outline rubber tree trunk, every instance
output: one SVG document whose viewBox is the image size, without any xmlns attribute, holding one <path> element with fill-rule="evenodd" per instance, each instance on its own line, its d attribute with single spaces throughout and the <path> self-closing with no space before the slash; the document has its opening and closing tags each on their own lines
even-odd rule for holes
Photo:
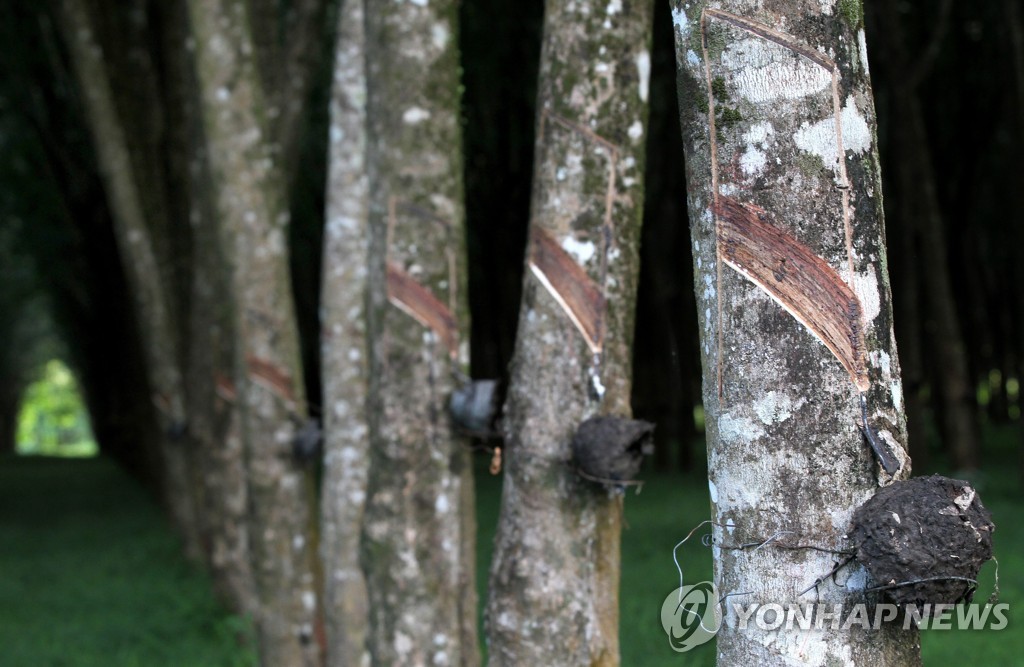
<svg viewBox="0 0 1024 667">
<path fill-rule="evenodd" d="M 328 666 L 355 666 L 367 663 L 368 604 L 365 579 L 360 564 L 360 543 L 370 453 L 366 408 L 367 395 L 366 282 L 368 263 L 368 187 L 366 175 L 366 96 L 364 20 L 363 0 L 343 0 L 339 17 L 330 112 L 330 146 L 321 298 L 324 419 L 324 465 L 321 486 L 321 553 L 324 576 L 324 611 Z"/>
<path fill-rule="evenodd" d="M 183 47 L 191 35 L 186 5 L 167 2 L 157 20 L 162 27 L 160 48 L 166 53 L 165 66 L 169 156 L 169 169 L 180 198 L 181 216 L 188 221 L 190 246 L 186 306 L 188 320 L 185 335 L 184 372 L 187 390 L 188 434 L 193 444 L 199 523 L 208 566 L 218 597 L 236 613 L 255 616 L 259 608 L 249 551 L 248 490 L 240 413 L 232 382 L 235 348 L 231 303 L 224 295 L 230 294 L 230 271 L 217 229 L 215 196 L 206 149 L 196 73 L 189 52 Z"/>
<path fill-rule="evenodd" d="M 946 233 L 920 97 L 915 84 L 899 86 L 893 101 L 897 109 L 893 116 L 893 148 L 898 159 L 901 196 L 908 200 L 908 206 L 916 217 L 921 260 L 919 277 L 925 306 L 923 317 L 931 326 L 924 326 L 935 358 L 930 365 L 940 402 L 938 417 L 945 448 L 957 470 L 976 470 L 980 461 L 980 432 L 974 386 L 954 294 Z M 911 70 L 912 66 L 899 23 L 901 19 L 891 3 L 881 3 L 878 24 L 885 58 L 884 65 L 895 73 Z"/>
<path fill-rule="evenodd" d="M 16 436 L 18 418 L 20 403 L 20 394 L 23 388 L 22 377 L 16 377 L 14 373 L 8 374 L 4 372 L 3 385 L 0 389 L 0 456 L 10 455 L 15 452 L 17 443 Z"/>
<path fill-rule="evenodd" d="M 260 607 L 256 616 L 261 658 L 265 665 L 315 665 L 320 663 L 320 649 L 314 637 L 317 602 L 314 563 L 315 549 L 311 529 L 312 491 L 311 473 L 292 457 L 297 421 L 306 416 L 298 338 L 291 295 L 286 245 L 288 218 L 283 177 L 274 158 L 264 120 L 266 111 L 244 4 L 234 2 L 197 0 L 188 3 L 195 45 L 194 61 L 201 93 L 202 115 L 215 204 L 216 224 L 231 276 L 229 295 L 236 343 L 233 382 L 241 415 L 241 429 L 247 460 L 250 550 Z"/>
<path fill-rule="evenodd" d="M 84 0 L 64 0 L 60 6 L 60 21 L 83 97 L 84 105 L 113 219 L 115 233 L 137 315 L 152 398 L 158 420 L 158 445 L 162 459 L 162 497 L 190 555 L 198 558 L 201 552 L 187 450 L 184 445 L 185 399 L 180 366 L 180 342 L 175 315 L 173 289 L 165 264 L 159 261 L 158 244 L 167 240 L 161 233 L 159 196 L 154 179 L 143 173 L 143 165 L 151 164 L 155 155 L 149 154 L 138 135 L 133 136 L 126 117 L 144 126 L 138 114 L 132 115 L 122 106 L 120 115 L 114 84 L 126 72 L 114 66 L 112 57 L 105 53 L 97 33 L 97 17 Z M 153 90 L 135 91 L 155 103 Z"/>
<path fill-rule="evenodd" d="M 388 0 L 366 1 L 367 126 L 370 250 L 367 336 L 370 341 L 369 400 L 370 467 L 361 552 L 371 609 L 368 642 L 374 664 L 475 664 L 479 661 L 476 630 L 475 545 L 471 468 L 467 441 L 453 433 L 446 409 L 455 370 L 464 369 L 467 361 L 468 323 L 464 261 L 464 223 L 459 102 L 456 3 L 450 0 L 396 4 Z"/>
<path fill-rule="evenodd" d="M 536 150 L 529 245 L 511 382 L 505 410 L 506 466 L 486 616 L 491 665 L 549 664 L 555 655 L 559 664 L 615 665 L 619 662 L 618 598 L 622 496 L 578 476 L 571 467 L 571 440 L 578 424 L 594 415 L 630 416 L 631 348 L 637 283 L 650 55 L 651 3 L 566 2 L 554 0 L 546 4 L 540 74 Z"/>
<path fill-rule="evenodd" d="M 856 564 L 847 565 L 835 579 L 826 576 L 841 557 L 831 552 L 850 549 L 846 537 L 854 510 L 892 477 L 881 471 L 860 432 L 860 392 L 864 394 L 871 426 L 902 475 L 909 475 L 900 379 L 892 326 L 874 117 L 860 2 L 774 3 L 770 13 L 752 0 L 674 3 L 681 122 L 688 174 L 688 195 L 702 348 L 715 581 L 719 595 L 743 594 L 725 601 L 725 624 L 717 635 L 718 665 L 848 664 L 920 665 L 918 632 L 889 626 L 873 632 L 854 628 L 827 632 L 739 628 L 734 604 L 854 603 L 863 598 L 866 575 Z M 831 349 L 817 340 L 825 322 L 840 336 L 825 334 Z"/>
</svg>

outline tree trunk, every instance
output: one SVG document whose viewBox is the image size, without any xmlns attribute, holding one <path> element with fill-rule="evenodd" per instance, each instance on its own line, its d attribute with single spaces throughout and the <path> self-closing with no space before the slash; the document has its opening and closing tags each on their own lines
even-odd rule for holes
<svg viewBox="0 0 1024 667">
<path fill-rule="evenodd" d="M 479 660 L 476 629 L 475 555 L 472 482 L 467 441 L 453 434 L 445 406 L 453 387 L 453 372 L 465 368 L 468 337 L 464 256 L 464 232 L 456 13 L 453 1 L 395 4 L 387 0 L 368 0 L 366 4 L 367 126 L 370 250 L 367 335 L 370 342 L 369 399 L 370 469 L 361 549 L 370 603 L 369 651 L 375 664 L 476 664 Z"/>
<path fill-rule="evenodd" d="M 84 100 L 84 105 L 113 219 L 115 232 L 139 321 L 152 399 L 158 418 L 158 435 L 163 464 L 162 475 L 163 497 L 175 525 L 185 542 L 186 553 L 198 559 L 201 552 L 187 454 L 181 434 L 185 420 L 183 387 L 179 364 L 179 339 L 177 334 L 172 291 L 165 268 L 158 259 L 154 200 L 160 197 L 145 187 L 153 185 L 135 167 L 155 156 L 137 155 L 133 165 L 132 142 L 118 109 L 112 83 L 123 70 L 116 70 L 104 53 L 96 33 L 96 19 L 83 0 L 63 0 L 60 18 Z"/>
<path fill-rule="evenodd" d="M 951 277 L 945 230 L 920 98 L 915 85 L 900 86 L 898 96 L 893 100 L 899 111 L 893 115 L 893 149 L 899 160 L 901 195 L 909 201 L 908 207 L 919 217 L 916 223 L 919 235 L 924 302 L 927 309 L 924 315 L 929 324 L 925 329 L 936 357 L 930 365 L 935 388 L 941 402 L 939 413 L 940 428 L 945 448 L 957 470 L 976 470 L 980 460 L 980 435 L 974 386 L 968 364 L 967 352 L 960 326 Z M 886 35 L 879 45 L 885 47 L 886 65 L 896 72 L 908 71 L 912 67 L 899 23 L 900 17 L 890 2 L 879 6 L 884 12 L 878 22 L 880 35 Z"/>
<path fill-rule="evenodd" d="M 860 2 L 774 3 L 771 13 L 752 0 L 733 0 L 712 8 L 701 2 L 674 2 L 682 133 L 686 152 L 688 191 L 702 347 L 716 586 L 724 599 L 725 623 L 717 635 L 718 665 L 782 665 L 797 662 L 890 665 L 920 665 L 918 632 L 885 625 L 881 630 L 774 631 L 738 625 L 735 604 L 853 603 L 863 599 L 864 573 L 857 564 L 848 564 L 835 579 L 827 576 L 840 557 L 829 551 L 850 549 L 846 538 L 854 510 L 892 477 L 879 470 L 860 432 L 861 396 L 867 401 L 869 421 L 890 457 L 903 464 L 898 476 L 909 474 L 899 369 L 892 330 L 873 104 L 868 76 Z M 843 338 L 832 337 L 821 322 L 833 322 Z M 739 545 L 763 545 L 752 551 Z"/>
<path fill-rule="evenodd" d="M 322 352 L 324 411 L 324 466 L 321 487 L 321 548 L 324 576 L 324 611 L 328 666 L 335 667 L 357 666 L 367 663 L 368 604 L 365 579 L 359 559 L 369 457 L 366 405 L 367 397 L 366 280 L 368 256 L 366 153 L 366 97 L 364 15 L 363 0 L 343 0 L 339 19 L 331 103 L 330 150 L 322 286 Z"/>
<path fill-rule="evenodd" d="M 551 2 L 546 5 L 541 65 L 530 239 L 511 384 L 505 410 L 506 469 L 487 609 L 487 626 L 491 660 L 494 665 L 548 664 L 555 655 L 560 664 L 618 665 L 618 595 L 622 496 L 575 474 L 570 458 L 572 436 L 580 422 L 595 415 L 630 416 L 631 348 L 636 294 L 648 84 L 651 3 Z"/>
<path fill-rule="evenodd" d="M 188 313 L 183 365 L 187 391 L 188 434 L 193 450 L 201 535 L 207 563 L 218 597 L 236 613 L 255 616 L 258 611 L 256 586 L 250 560 L 246 466 L 241 432 L 240 413 L 233 391 L 232 379 L 235 350 L 231 308 L 224 296 L 230 293 L 230 275 L 216 226 L 215 196 L 204 146 L 203 123 L 198 96 L 198 84 L 190 53 L 184 47 L 190 35 L 187 6 L 168 2 L 156 21 L 163 26 L 161 47 L 169 56 L 164 60 L 168 126 L 168 174 L 180 196 L 175 201 L 180 219 L 187 219 L 191 252 L 184 310 Z"/>
<path fill-rule="evenodd" d="M 243 5 L 225 1 L 192 0 L 189 7 L 195 45 L 194 56 L 202 100 L 201 104 L 219 234 L 231 275 L 230 292 L 226 299 L 232 309 L 236 342 L 233 384 L 241 412 L 241 430 L 246 453 L 249 488 L 249 538 L 259 606 L 257 622 L 262 661 L 267 665 L 316 665 L 321 661 L 314 635 L 316 614 L 315 547 L 311 531 L 312 477 L 292 456 L 297 422 L 305 417 L 306 408 L 287 262 L 285 184 L 267 140 L 264 97 L 255 64 L 249 22 Z"/>
</svg>

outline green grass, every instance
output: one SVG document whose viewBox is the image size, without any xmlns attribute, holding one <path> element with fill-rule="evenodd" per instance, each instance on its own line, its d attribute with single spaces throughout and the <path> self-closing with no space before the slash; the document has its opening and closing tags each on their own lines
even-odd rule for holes
<svg viewBox="0 0 1024 667">
<path fill-rule="evenodd" d="M 249 624 L 226 613 L 213 599 L 208 579 L 182 557 L 177 541 L 146 493 L 109 462 L 101 459 L 65 460 L 25 457 L 0 460 L 0 663 L 5 667 L 161 667 L 230 667 L 254 664 L 254 656 L 242 644 Z"/>
<path fill-rule="evenodd" d="M 253 664 L 246 622 L 228 614 L 214 602 L 207 579 L 181 557 L 174 536 L 144 492 L 106 460 L 0 459 L 0 663 L 3 667 L 40 666 L 236 666 Z M 620 603 L 622 664 L 631 667 L 714 664 L 713 642 L 682 655 L 671 651 L 658 617 L 663 599 L 679 584 L 671 548 L 709 514 L 706 480 L 701 474 L 686 476 L 649 473 L 641 494 L 627 493 Z M 1024 633 L 1017 632 L 1014 611 L 1024 600 L 1024 522 L 1017 521 L 1022 494 L 1015 467 L 1016 433 L 1007 430 L 990 432 L 985 471 L 974 480 L 997 525 L 994 548 L 999 561 L 1000 601 L 1010 603 L 1008 629 L 1000 631 L 924 631 L 922 641 L 925 664 L 937 665 L 969 660 L 975 664 L 1018 664 L 1024 652 Z M 478 579 L 483 603 L 502 482 L 481 469 L 477 473 L 478 508 Z M 700 530 L 679 552 L 688 583 L 710 578 L 712 553 L 699 543 Z M 992 589 L 994 564 L 984 568 L 976 601 L 985 601 Z"/>
</svg>

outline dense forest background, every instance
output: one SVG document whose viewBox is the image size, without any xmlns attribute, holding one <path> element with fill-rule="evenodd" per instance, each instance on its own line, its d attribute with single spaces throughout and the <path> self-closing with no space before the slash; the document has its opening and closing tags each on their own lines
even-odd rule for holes
<svg viewBox="0 0 1024 667">
<path fill-rule="evenodd" d="M 919 470 L 937 458 L 959 469 L 977 468 L 985 459 L 979 431 L 983 423 L 1020 423 L 1020 382 L 1024 352 L 1021 319 L 1024 314 L 1024 219 L 1014 196 L 1024 184 L 1019 156 L 1024 146 L 1024 22 L 1016 2 L 957 3 L 947 2 L 865 2 L 867 37 L 879 122 L 890 267 L 914 461 Z M 146 468 L 136 458 L 153 418 L 141 387 L 146 381 L 137 323 L 128 307 L 125 277 L 74 77 L 48 7 L 9 3 L 0 22 L 5 46 L 0 55 L 0 243 L 3 315 L 0 332 L 0 450 L 11 450 L 22 392 L 53 357 L 63 357 L 79 377 L 100 446 L 139 472 Z M 506 378 L 515 335 L 529 207 L 542 2 L 463 2 L 460 13 L 463 78 L 464 145 L 474 377 Z M 655 17 L 641 282 L 636 331 L 634 405 L 637 415 L 658 423 L 656 466 L 689 468 L 702 457 L 690 445 L 700 428 L 699 363 L 676 100 L 671 23 L 667 3 L 659 1 Z M 320 396 L 318 311 L 326 165 L 327 104 L 332 34 L 325 27 L 319 79 L 310 88 L 292 210 L 291 261 L 309 397 Z M 188 257 L 193 247 L 172 247 L 171 256 Z"/>
</svg>

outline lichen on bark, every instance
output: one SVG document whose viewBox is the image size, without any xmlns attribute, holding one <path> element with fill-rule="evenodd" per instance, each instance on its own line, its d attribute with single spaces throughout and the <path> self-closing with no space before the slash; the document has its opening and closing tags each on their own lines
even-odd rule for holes
<svg viewBox="0 0 1024 667">
<path fill-rule="evenodd" d="M 722 3 L 674 3 L 681 123 L 687 162 L 688 194 L 702 350 L 716 580 L 721 594 L 744 591 L 743 603 L 856 602 L 864 597 L 863 572 L 851 564 L 836 581 L 828 579 L 803 592 L 837 563 L 829 551 L 764 547 L 754 553 L 729 547 L 776 537 L 780 544 L 806 544 L 842 552 L 854 509 L 890 478 L 879 470 L 860 432 L 859 391 L 835 356 L 799 322 L 760 289 L 720 260 L 712 205 L 724 195 L 766 211 L 764 220 L 807 246 L 843 278 L 860 300 L 868 364 L 868 421 L 905 465 L 899 476 L 909 475 L 901 388 L 892 325 L 874 137 L 874 110 L 866 68 L 861 66 L 857 33 L 830 4 L 796 0 L 773 2 L 770 11 L 753 2 L 736 0 Z M 829 633 L 771 632 L 737 628 L 735 613 L 727 603 L 726 624 L 718 635 L 718 664 L 785 664 L 793 659 L 814 664 L 919 664 L 917 632 L 885 627 L 878 631 L 847 630 Z M 713 112 L 720 98 L 737 111 L 735 121 L 722 128 Z M 720 49 L 708 49 L 705 35 L 713 25 L 722 42 Z"/>
<path fill-rule="evenodd" d="M 368 415 L 370 461 L 361 550 L 371 611 L 367 646 L 375 664 L 477 664 L 475 558 L 472 483 L 467 442 L 453 432 L 446 409 L 456 370 L 464 371 L 468 341 L 464 251 L 456 3 L 447 0 L 429 3 L 366 1 L 367 151 L 370 244 L 368 274 L 367 338 L 370 342 Z M 419 297 L 418 305 L 398 298 L 399 288 Z"/>
</svg>

